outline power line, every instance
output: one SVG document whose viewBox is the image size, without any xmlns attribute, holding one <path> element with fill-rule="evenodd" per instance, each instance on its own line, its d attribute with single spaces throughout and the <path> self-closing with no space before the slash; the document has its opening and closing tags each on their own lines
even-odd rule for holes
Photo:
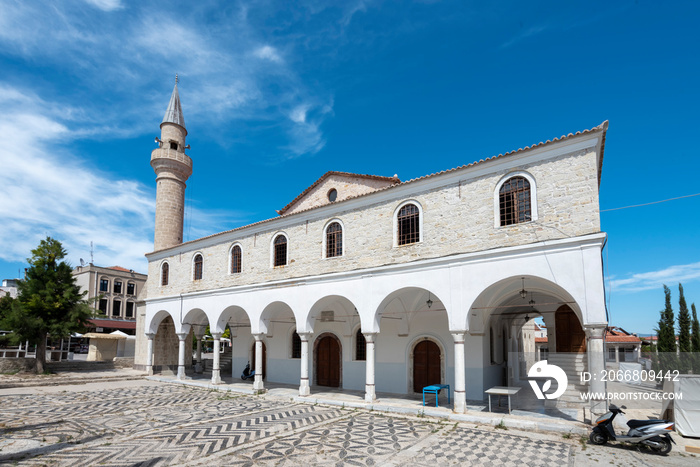
<svg viewBox="0 0 700 467">
<path fill-rule="evenodd" d="M 631 208 L 640 207 L 671 201 L 698 196 L 700 196 L 700 192 L 695 194 L 687 195 L 668 199 L 657 201 L 642 204 L 626 206 L 622 207 L 600 210 L 600 212 L 604 212 L 613 211 Z"/>
</svg>

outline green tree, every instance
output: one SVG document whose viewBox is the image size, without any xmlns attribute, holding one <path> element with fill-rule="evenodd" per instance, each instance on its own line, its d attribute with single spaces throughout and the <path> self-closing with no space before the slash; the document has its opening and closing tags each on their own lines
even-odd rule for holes
<svg viewBox="0 0 700 467">
<path fill-rule="evenodd" d="M 691 348 L 691 320 L 690 315 L 685 298 L 682 284 L 679 284 L 679 303 L 678 326 L 679 330 L 678 337 L 678 346 L 680 354 L 680 362 L 679 371 L 682 373 L 689 373 L 691 366 L 690 356 Z"/>
<path fill-rule="evenodd" d="M 700 374 L 700 323 L 698 320 L 695 304 L 693 303 L 691 304 L 692 316 L 692 326 L 691 349 L 693 353 L 693 374 Z"/>
<path fill-rule="evenodd" d="M 659 359 L 660 369 L 666 370 L 677 369 L 675 330 L 675 325 L 674 314 L 671 303 L 671 290 L 665 285 L 663 285 L 665 297 L 665 308 L 661 312 L 660 319 L 658 323 L 657 334 L 658 338 L 657 343 L 657 350 L 659 353 Z"/>
<path fill-rule="evenodd" d="M 27 270 L 25 279 L 18 282 L 18 296 L 4 317 L 2 323 L 5 328 L 12 331 L 19 341 L 28 340 L 37 344 L 36 361 L 36 370 L 39 374 L 44 372 L 46 360 L 46 334 L 57 339 L 67 338 L 72 332 L 83 332 L 91 315 L 91 309 L 83 298 L 86 292 L 81 293 L 71 272 L 71 267 L 62 260 L 67 255 L 60 242 L 48 237 L 31 252 L 33 256 L 27 260 L 30 266 Z"/>
</svg>

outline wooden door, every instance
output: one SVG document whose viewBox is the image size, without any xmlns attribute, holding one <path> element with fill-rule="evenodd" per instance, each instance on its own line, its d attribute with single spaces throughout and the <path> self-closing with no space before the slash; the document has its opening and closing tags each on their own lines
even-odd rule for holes
<svg viewBox="0 0 700 467">
<path fill-rule="evenodd" d="M 266 346 L 264 342 L 262 344 L 262 362 L 263 368 L 262 372 L 263 378 L 264 380 L 266 377 Z M 251 372 L 255 370 L 256 366 L 255 367 L 256 360 L 255 343 L 253 343 L 252 349 Z"/>
<path fill-rule="evenodd" d="M 565 305 L 559 308 L 555 314 L 556 352 L 584 353 L 586 350 L 586 343 L 585 334 L 578 318 L 574 311 Z"/>
<path fill-rule="evenodd" d="M 440 350 L 437 344 L 429 340 L 423 340 L 415 346 L 413 354 L 413 388 L 414 392 L 422 392 L 423 387 L 441 383 Z"/>
<path fill-rule="evenodd" d="M 316 359 L 317 363 L 316 374 L 317 383 L 319 386 L 336 387 L 340 387 L 340 347 L 338 341 L 334 338 L 330 336 L 325 336 L 319 342 L 316 348 Z"/>
</svg>

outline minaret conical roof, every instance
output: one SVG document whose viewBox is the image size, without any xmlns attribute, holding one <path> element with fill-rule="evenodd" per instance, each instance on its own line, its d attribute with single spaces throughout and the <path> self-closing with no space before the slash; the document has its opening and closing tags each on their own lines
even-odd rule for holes
<svg viewBox="0 0 700 467">
<path fill-rule="evenodd" d="M 163 120 L 162 123 L 173 123 L 178 125 L 186 129 L 184 117 L 182 111 L 178 90 L 177 83 L 176 83 L 173 90 L 170 101 Z"/>
</svg>

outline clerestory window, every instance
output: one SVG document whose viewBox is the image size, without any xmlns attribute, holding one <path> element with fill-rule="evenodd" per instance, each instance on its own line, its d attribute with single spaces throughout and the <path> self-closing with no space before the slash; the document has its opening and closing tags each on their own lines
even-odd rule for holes
<svg viewBox="0 0 700 467">
<path fill-rule="evenodd" d="M 240 245 L 235 245 L 231 251 L 231 273 L 234 274 L 242 272 L 242 251 Z"/>
<path fill-rule="evenodd" d="M 280 234 L 275 239 L 273 243 L 274 247 L 274 261 L 273 263 L 275 267 L 281 266 L 285 266 L 287 263 L 287 239 L 284 235 Z"/>
<path fill-rule="evenodd" d="M 397 218 L 397 245 L 406 245 L 416 243 L 420 241 L 420 209 L 414 204 L 407 204 L 398 211 Z"/>
<path fill-rule="evenodd" d="M 168 263 L 164 263 L 161 268 L 161 285 L 164 286 L 168 285 L 169 281 L 169 265 Z"/>
<path fill-rule="evenodd" d="M 201 254 L 197 254 L 194 259 L 194 270 L 193 279 L 196 280 L 201 280 L 203 276 L 203 258 Z"/>
<path fill-rule="evenodd" d="M 343 254 L 343 233 L 342 226 L 337 222 L 333 222 L 326 228 L 326 257 L 328 258 L 342 256 Z"/>
</svg>

